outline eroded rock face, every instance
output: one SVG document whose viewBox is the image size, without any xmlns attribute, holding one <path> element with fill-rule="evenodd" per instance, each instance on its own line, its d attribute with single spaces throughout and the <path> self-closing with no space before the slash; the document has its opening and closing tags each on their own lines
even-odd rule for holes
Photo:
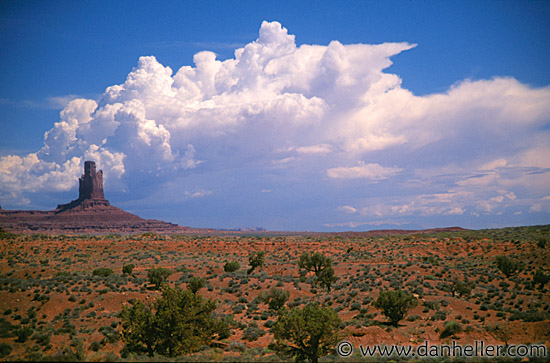
<svg viewBox="0 0 550 363">
<path fill-rule="evenodd" d="M 96 167 L 95 162 L 91 161 L 85 161 L 84 173 L 79 180 L 79 199 L 104 199 L 103 184 L 103 174 L 102 170 L 96 172 Z"/>
<path fill-rule="evenodd" d="M 84 173 L 79 180 L 79 198 L 66 204 L 60 204 L 54 211 L 0 210 L 0 226 L 6 230 L 19 233 L 47 233 L 56 234 L 67 233 L 72 234 L 121 233 L 157 232 L 162 233 L 184 233 L 192 229 L 174 224 L 156 220 L 144 219 L 113 206 L 104 198 L 103 183 L 103 174 L 101 170 L 96 172 L 96 165 L 94 161 L 85 161 Z"/>
<path fill-rule="evenodd" d="M 102 170 L 96 171 L 96 165 L 94 161 L 85 161 L 84 173 L 79 180 L 79 198 L 67 204 L 60 204 L 56 209 L 57 213 L 65 210 L 78 208 L 80 209 L 84 209 L 96 207 L 106 207 L 111 204 L 104 198 L 103 183 L 103 174 Z"/>
</svg>

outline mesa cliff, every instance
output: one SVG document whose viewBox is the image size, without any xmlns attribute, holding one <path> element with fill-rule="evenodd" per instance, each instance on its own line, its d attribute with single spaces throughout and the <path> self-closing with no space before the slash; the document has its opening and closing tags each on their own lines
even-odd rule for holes
<svg viewBox="0 0 550 363">
<path fill-rule="evenodd" d="M 148 232 L 163 233 L 183 233 L 195 231 L 188 227 L 182 227 L 176 224 L 150 219 L 144 219 L 138 216 L 111 205 L 109 201 L 105 199 L 103 187 L 103 174 L 102 170 L 96 171 L 95 161 L 85 161 L 84 172 L 79 180 L 79 197 L 67 204 L 61 204 L 53 211 L 19 210 L 0 210 L 0 227 L 7 231 L 18 233 L 73 234 L 134 233 Z"/>
</svg>

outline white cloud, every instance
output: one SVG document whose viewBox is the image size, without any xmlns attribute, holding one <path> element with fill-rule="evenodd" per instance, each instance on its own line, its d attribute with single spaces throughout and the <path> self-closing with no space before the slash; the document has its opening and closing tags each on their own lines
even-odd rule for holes
<svg viewBox="0 0 550 363">
<path fill-rule="evenodd" d="M 352 214 L 357 212 L 357 209 L 355 207 L 349 206 L 345 205 L 347 206 L 342 206 L 337 209 L 340 211 L 346 213 Z"/>
<path fill-rule="evenodd" d="M 395 167 L 384 167 L 376 163 L 366 164 L 361 161 L 358 166 L 352 167 L 340 167 L 328 169 L 327 174 L 330 178 L 347 179 L 357 179 L 382 180 L 387 179 L 403 170 Z"/>
<path fill-rule="evenodd" d="M 189 198 L 198 198 L 210 195 L 212 194 L 212 191 L 206 190 L 201 189 L 193 192 L 189 191 L 185 191 L 185 196 Z"/>
<path fill-rule="evenodd" d="M 296 45 L 294 37 L 278 22 L 262 22 L 257 39 L 236 50 L 233 58 L 222 61 L 211 51 L 198 52 L 193 59 L 194 64 L 183 66 L 176 71 L 159 63 L 154 56 L 142 57 L 123 83 L 108 87 L 100 100 L 72 99 L 60 113 L 60 118 L 44 136 L 44 146 L 36 152 L 23 156 L 0 156 L 0 188 L 3 200 L 18 203 L 43 190 L 66 190 L 75 185 L 85 159 L 93 158 L 104 171 L 108 186 L 124 189 L 125 177 L 136 182 L 165 183 L 173 178 L 232 169 L 250 175 L 271 170 L 282 183 L 306 177 L 311 190 L 330 179 L 352 179 L 382 181 L 400 189 L 401 198 L 383 200 L 364 208 L 361 203 L 343 207 L 342 212 L 358 211 L 368 216 L 407 215 L 465 215 L 469 213 L 500 213 L 505 208 L 528 205 L 541 210 L 536 201 L 548 193 L 550 182 L 550 149 L 547 128 L 550 118 L 550 87 L 532 88 L 510 77 L 459 81 L 445 92 L 418 97 L 402 86 L 399 76 L 384 71 L 393 63 L 390 58 L 416 46 L 408 43 L 361 44 L 345 45 L 335 40 L 326 45 Z M 70 97 L 51 101 L 66 103 Z"/>
</svg>

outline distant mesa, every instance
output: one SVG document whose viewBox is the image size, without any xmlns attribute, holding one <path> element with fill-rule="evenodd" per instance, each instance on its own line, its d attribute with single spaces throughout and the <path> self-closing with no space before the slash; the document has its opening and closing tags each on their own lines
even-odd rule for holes
<svg viewBox="0 0 550 363">
<path fill-rule="evenodd" d="M 157 220 L 145 219 L 113 206 L 104 198 L 103 181 L 103 174 L 102 170 L 96 171 L 96 165 L 94 161 L 85 161 L 84 172 L 79 180 L 79 198 L 68 203 L 58 205 L 56 209 L 52 211 L 14 210 L 4 210 L 0 208 L 0 227 L 7 231 L 19 233 L 74 234 L 130 233 L 152 232 L 163 233 L 181 233 L 201 231 Z"/>
</svg>

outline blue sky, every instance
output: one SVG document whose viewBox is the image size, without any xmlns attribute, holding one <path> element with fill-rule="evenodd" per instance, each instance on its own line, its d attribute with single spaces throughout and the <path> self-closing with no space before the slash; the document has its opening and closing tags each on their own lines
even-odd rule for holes
<svg viewBox="0 0 550 363">
<path fill-rule="evenodd" d="M 0 205 L 6 209 L 50 209 L 75 197 L 84 159 L 94 159 L 105 172 L 106 196 L 113 204 L 147 218 L 163 219 L 186 226 L 224 228 L 260 226 L 268 229 L 325 231 L 439 227 L 453 225 L 474 228 L 550 223 L 550 70 L 550 3 L 542 1 L 433 2 L 429 1 L 260 2 L 256 1 L 70 2 L 3 1 L 0 5 L 1 86 L 0 91 L 0 132 L 5 135 L 0 143 Z"/>
</svg>

